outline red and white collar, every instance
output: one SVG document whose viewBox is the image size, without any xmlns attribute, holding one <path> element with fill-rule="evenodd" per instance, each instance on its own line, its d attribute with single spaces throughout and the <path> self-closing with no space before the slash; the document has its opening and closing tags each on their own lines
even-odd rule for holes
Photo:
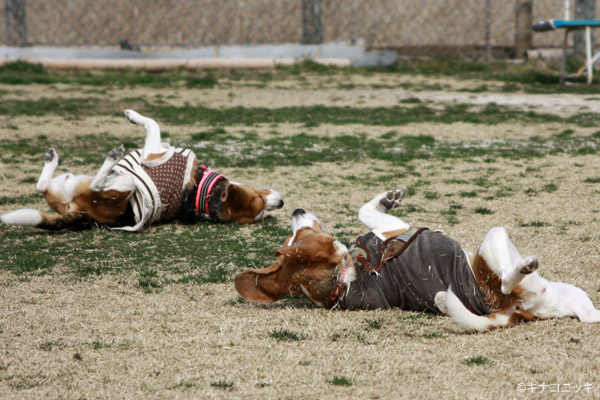
<svg viewBox="0 0 600 400">
<path fill-rule="evenodd" d="M 195 204 L 195 208 L 198 213 L 204 216 L 209 217 L 209 196 L 214 186 L 219 180 L 223 178 L 223 175 L 219 174 L 203 165 L 201 166 L 205 171 L 198 186 L 197 191 Z"/>
</svg>

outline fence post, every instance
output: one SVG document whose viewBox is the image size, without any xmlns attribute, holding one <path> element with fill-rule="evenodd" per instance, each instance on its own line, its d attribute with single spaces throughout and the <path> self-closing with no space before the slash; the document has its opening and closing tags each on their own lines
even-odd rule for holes
<svg viewBox="0 0 600 400">
<path fill-rule="evenodd" d="M 491 43 L 491 0 L 486 0 L 485 7 L 485 31 L 484 35 L 485 45 L 485 58 L 487 62 L 490 62 L 492 58 Z"/>
<path fill-rule="evenodd" d="M 319 44 L 323 43 L 322 12 L 322 0 L 302 0 L 302 35 L 301 44 Z"/>
<path fill-rule="evenodd" d="M 526 57 L 526 51 L 532 48 L 532 30 L 531 28 L 533 24 L 533 0 L 517 0 L 516 13 L 515 58 L 522 58 Z"/>
<path fill-rule="evenodd" d="M 5 18 L 6 36 L 7 46 L 23 46 L 27 45 L 27 37 L 26 14 L 25 0 L 5 0 Z"/>
<path fill-rule="evenodd" d="M 595 19 L 595 12 L 596 0 L 575 0 L 574 19 Z M 576 57 L 585 57 L 586 46 L 585 43 L 585 32 L 582 30 L 578 30 L 573 33 L 574 55 Z"/>
<path fill-rule="evenodd" d="M 8 46 L 26 46 L 27 44 L 26 6 L 25 0 L 5 0 L 5 18 L 6 40 Z"/>
</svg>

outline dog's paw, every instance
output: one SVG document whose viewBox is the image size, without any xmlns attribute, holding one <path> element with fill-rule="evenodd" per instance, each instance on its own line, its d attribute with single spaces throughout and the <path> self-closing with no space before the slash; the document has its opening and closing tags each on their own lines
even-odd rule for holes
<svg viewBox="0 0 600 400">
<path fill-rule="evenodd" d="M 537 258 L 533 256 L 529 256 L 522 259 L 517 266 L 517 268 L 522 275 L 530 274 L 538 269 L 539 265 L 539 262 Z"/>
<path fill-rule="evenodd" d="M 109 158 L 115 161 L 117 161 L 121 159 L 123 157 L 124 153 L 124 146 L 121 144 L 120 146 L 113 149 L 109 152 L 108 157 Z"/>
<path fill-rule="evenodd" d="M 437 293 L 436 294 L 434 300 L 436 306 L 440 311 L 441 312 L 446 315 L 448 314 L 447 307 L 447 292 L 445 291 L 441 291 Z"/>
<path fill-rule="evenodd" d="M 54 162 L 58 163 L 58 155 L 57 151 L 53 148 L 51 146 L 44 155 L 44 162 L 47 164 Z"/>
<path fill-rule="evenodd" d="M 403 192 L 400 188 L 395 190 L 391 190 L 386 193 L 385 196 L 380 199 L 380 204 L 384 206 L 388 210 L 392 209 L 398 206 L 401 202 L 403 196 Z"/>
<path fill-rule="evenodd" d="M 124 111 L 127 120 L 134 124 L 140 124 L 141 122 L 140 123 L 141 118 L 142 118 L 140 114 L 133 110 L 128 109 Z"/>
</svg>

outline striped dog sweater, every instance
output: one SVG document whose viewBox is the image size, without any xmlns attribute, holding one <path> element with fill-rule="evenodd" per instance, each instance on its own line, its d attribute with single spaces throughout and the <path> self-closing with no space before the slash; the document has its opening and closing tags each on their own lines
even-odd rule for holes
<svg viewBox="0 0 600 400">
<path fill-rule="evenodd" d="M 134 215 L 136 224 L 132 226 L 119 227 L 114 229 L 130 231 L 139 231 L 153 223 L 171 220 L 177 217 L 180 211 L 184 186 L 190 179 L 196 155 L 190 150 L 172 147 L 168 146 L 165 154 L 159 158 L 146 162 L 141 160 L 141 151 L 137 150 L 122 158 L 112 170 L 117 173 L 131 175 L 135 181 L 136 190 L 130 200 Z"/>
</svg>

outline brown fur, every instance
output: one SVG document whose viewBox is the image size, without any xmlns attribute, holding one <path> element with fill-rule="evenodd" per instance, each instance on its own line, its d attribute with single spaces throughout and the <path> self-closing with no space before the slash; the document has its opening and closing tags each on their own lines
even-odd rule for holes
<svg viewBox="0 0 600 400">
<path fill-rule="evenodd" d="M 54 215 L 40 213 L 42 220 L 38 227 L 45 229 L 56 230 L 72 227 L 79 228 L 96 223 L 104 226 L 117 227 L 133 225 L 133 214 L 129 206 L 132 193 L 128 191 L 105 190 L 98 192 L 90 190 L 91 179 L 80 182 L 74 190 L 72 201 L 67 201 L 49 189 L 43 194 L 49 206 L 60 215 Z M 265 209 L 270 191 L 265 189 L 257 189 L 249 186 L 232 184 L 224 177 L 215 186 L 216 197 L 210 199 L 211 207 L 211 218 L 221 222 L 233 222 L 243 224 L 258 222 L 256 216 Z M 189 180 L 185 183 L 182 196 L 183 200 L 178 219 L 184 222 L 194 222 L 199 218 L 195 210 L 195 200 L 197 187 L 204 170 L 195 159 L 194 168 Z M 164 154 L 151 154 L 146 160 L 152 160 L 160 157 Z"/>
<path fill-rule="evenodd" d="M 393 237 L 399 236 L 408 232 L 408 229 L 400 229 L 391 231 L 387 232 L 384 232 L 383 235 L 386 239 Z"/>
<path fill-rule="evenodd" d="M 257 189 L 243 185 L 236 185 L 228 184 L 226 191 L 222 193 L 220 198 L 223 203 L 223 210 L 220 218 L 224 221 L 234 221 L 241 224 L 246 224 L 255 222 L 255 218 L 258 213 L 265 208 L 267 202 L 266 197 L 269 193 L 267 190 Z"/>
<path fill-rule="evenodd" d="M 61 229 L 69 225 L 74 221 L 78 220 L 91 222 L 96 222 L 102 225 L 111 226 L 117 226 L 123 222 L 123 216 L 127 209 L 131 192 L 122 192 L 115 190 L 108 190 L 100 192 L 92 191 L 89 187 L 91 180 L 85 181 L 79 183 L 74 192 L 73 199 L 68 202 L 50 190 L 43 194 L 49 206 L 60 215 L 54 216 L 42 212 L 42 224 L 41 228 L 48 229 Z M 65 221 L 61 221 L 61 217 L 65 217 Z"/>
<path fill-rule="evenodd" d="M 285 238 L 284 245 L 274 254 L 280 258 L 271 266 L 264 269 L 244 271 L 235 277 L 235 288 L 247 300 L 271 303 L 288 294 L 299 294 L 310 298 L 316 305 L 329 306 L 331 295 L 336 287 L 338 270 L 343 256 L 336 252 L 333 238 L 323 232 L 319 223 L 315 222 L 312 227 L 305 227 L 297 231 L 293 243 L 288 244 L 291 237 Z M 501 292 L 501 280 L 489 267 L 484 259 L 478 253 L 470 258 L 475 277 L 485 296 L 491 310 L 490 320 L 494 320 L 500 315 L 509 315 L 509 321 L 502 328 L 537 318 L 531 313 L 520 309 L 520 298 L 524 289 L 518 285 L 508 296 Z M 388 238 L 402 233 L 398 231 L 391 231 L 383 234 Z M 490 326 L 489 330 L 498 328 Z"/>
<path fill-rule="evenodd" d="M 492 329 L 505 328 L 523 322 L 527 322 L 537 318 L 535 315 L 520 308 L 521 299 L 524 289 L 519 284 L 514 288 L 510 294 L 507 295 L 501 292 L 501 279 L 491 269 L 483 258 L 478 253 L 470 259 L 474 275 L 479 285 L 485 296 L 490 309 L 491 313 L 488 317 L 492 320 L 496 319 L 498 315 L 505 315 L 509 316 L 508 322 L 503 326 L 489 326 L 488 330 Z"/>
<path fill-rule="evenodd" d="M 518 303 L 523 292 L 523 288 L 521 286 L 517 285 L 509 295 L 503 294 L 501 290 L 501 280 L 491 269 L 483 258 L 477 253 L 471 260 L 472 270 L 479 285 L 485 296 L 491 312 L 494 312 L 508 309 L 514 306 Z"/>
<path fill-rule="evenodd" d="M 166 152 L 162 152 L 164 153 L 160 153 L 152 154 L 149 155 L 142 161 L 147 162 L 151 161 L 157 159 L 158 159 L 163 156 Z"/>
<path fill-rule="evenodd" d="M 343 255 L 336 254 L 333 237 L 312 228 L 303 228 L 298 231 L 292 244 L 278 249 L 275 255 L 279 257 L 275 264 L 264 269 L 244 271 L 235 277 L 235 287 L 242 296 L 249 300 L 261 302 L 273 302 L 288 294 L 308 295 L 312 301 L 318 304 L 327 305 L 336 281 L 337 267 Z M 285 243 L 289 241 L 287 237 Z"/>
</svg>

